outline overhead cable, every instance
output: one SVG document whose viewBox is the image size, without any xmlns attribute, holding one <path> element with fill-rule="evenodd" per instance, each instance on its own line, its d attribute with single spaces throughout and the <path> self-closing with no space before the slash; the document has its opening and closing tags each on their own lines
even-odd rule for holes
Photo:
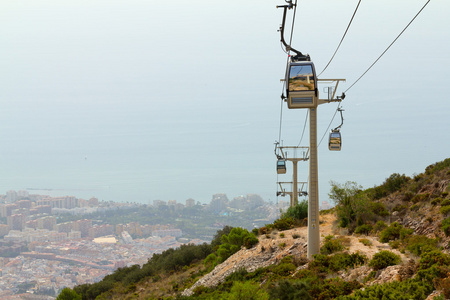
<svg viewBox="0 0 450 300">
<path fill-rule="evenodd" d="M 340 104 L 338 101 L 338 105 L 334 114 L 326 130 L 317 146 L 317 148 L 319 147 L 322 141 L 328 132 L 329 128 L 330 128 L 333 121 L 336 115 L 339 110 L 340 106 Z"/>
<path fill-rule="evenodd" d="M 318 76 L 319 77 L 327 68 L 330 64 L 331 62 L 334 58 L 342 43 L 345 37 L 357 11 L 361 2 L 361 0 L 359 0 L 359 1 L 356 8 L 348 25 L 346 30 L 345 31 L 343 36 L 342 37 L 340 42 L 335 51 L 333 55 L 325 67 L 320 73 Z"/>
<path fill-rule="evenodd" d="M 294 27 L 296 12 L 297 4 L 297 0 L 296 0 L 294 6 L 294 11 L 292 24 L 290 37 L 289 44 L 290 45 L 292 45 L 292 42 Z M 282 119 L 283 102 L 283 98 L 282 96 L 281 102 L 280 115 L 279 134 L 278 142 L 281 142 Z M 286 74 L 288 68 L 289 62 L 290 52 L 290 48 L 287 52 L 283 50 L 286 54 L 287 53 L 288 57 L 287 55 L 285 74 Z M 282 94 L 283 94 L 285 87 L 286 82 L 284 80 L 282 90 Z"/>
<path fill-rule="evenodd" d="M 344 93 L 346 93 L 363 77 L 379 60 L 389 49 L 397 40 L 405 31 L 416 18 L 428 4 L 431 0 L 428 0 L 425 4 L 414 17 L 400 33 L 394 40 L 383 52 L 370 66 L 347 90 L 346 89 Z"/>
<path fill-rule="evenodd" d="M 300 146 L 301 143 L 305 132 L 307 122 L 308 118 L 309 110 L 307 110 L 306 117 L 305 116 L 305 121 L 301 137 L 299 142 L 297 146 Z"/>
</svg>

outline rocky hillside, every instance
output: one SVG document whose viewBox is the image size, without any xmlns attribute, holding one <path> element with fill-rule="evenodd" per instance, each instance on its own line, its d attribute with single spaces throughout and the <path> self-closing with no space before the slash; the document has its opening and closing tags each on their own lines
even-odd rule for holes
<svg viewBox="0 0 450 300">
<path fill-rule="evenodd" d="M 321 241 L 321 252 L 310 261 L 306 259 L 307 230 L 302 214 L 296 213 L 305 209 L 300 207 L 292 214 L 287 213 L 274 223 L 253 231 L 257 238 L 244 230 L 237 231 L 223 230 L 210 245 L 184 247 L 155 257 L 142 267 L 120 269 L 98 284 L 75 287 L 72 292 L 81 294 L 83 299 L 203 299 L 379 299 L 445 299 L 450 297 L 450 216 L 450 159 L 428 166 L 424 173 L 410 177 L 394 173 L 380 185 L 365 190 L 355 183 L 334 184 L 330 194 L 337 204 L 333 210 L 322 213 L 320 219 Z"/>
</svg>

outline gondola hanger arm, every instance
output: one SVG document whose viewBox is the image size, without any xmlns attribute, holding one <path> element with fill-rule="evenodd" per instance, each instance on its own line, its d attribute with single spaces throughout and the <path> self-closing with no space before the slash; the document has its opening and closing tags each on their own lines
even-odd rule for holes
<svg viewBox="0 0 450 300">
<path fill-rule="evenodd" d="M 291 47 L 291 45 L 287 44 L 284 37 L 284 31 L 286 18 L 287 10 L 292 8 L 296 5 L 292 3 L 292 0 L 289 0 L 285 2 L 289 3 L 286 5 L 278 5 L 275 7 L 279 8 L 283 8 L 283 13 L 282 24 L 280 27 L 279 31 L 281 34 L 281 41 L 284 46 L 286 50 L 286 52 L 291 51 L 295 53 L 296 54 L 290 58 L 294 61 L 310 61 L 310 57 L 308 54 L 306 55 L 303 54 L 299 51 Z"/>
</svg>

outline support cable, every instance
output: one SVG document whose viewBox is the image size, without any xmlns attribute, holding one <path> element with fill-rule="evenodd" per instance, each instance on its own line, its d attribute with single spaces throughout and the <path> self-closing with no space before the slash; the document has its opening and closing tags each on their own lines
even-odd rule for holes
<svg viewBox="0 0 450 300">
<path fill-rule="evenodd" d="M 282 88 L 281 104 L 280 113 L 279 132 L 278 142 L 281 142 L 282 122 L 283 102 L 284 96 L 283 98 L 283 94 L 285 87 L 286 83 L 284 80 Z M 295 20 L 297 4 L 297 0 L 296 0 L 294 6 L 294 11 L 292 24 L 290 36 L 289 45 L 289 47 L 292 43 L 293 33 Z M 285 73 L 286 74 L 288 68 L 290 55 L 291 50 L 291 46 L 287 52 L 286 52 L 282 46 L 283 51 L 287 54 Z"/>
<path fill-rule="evenodd" d="M 320 141 L 317 146 L 317 148 L 319 147 L 322 141 L 328 132 L 329 128 L 330 128 L 333 121 L 336 115 L 339 110 L 340 106 L 340 103 L 338 101 L 338 105 L 336 110 L 326 130 Z"/>
<path fill-rule="evenodd" d="M 308 118 L 309 114 L 309 110 L 307 110 L 307 115 L 306 113 L 305 121 L 301 137 L 299 142 L 297 146 L 298 147 L 299 147 L 302 141 L 305 131 Z"/>
<path fill-rule="evenodd" d="M 369 67 L 351 86 L 344 91 L 344 94 L 346 94 L 363 76 L 373 67 L 390 48 L 399 38 L 406 30 L 419 15 L 429 3 L 432 0 L 428 0 L 422 7 L 418 12 L 405 27 L 391 43 L 381 54 Z M 340 107 L 340 103 L 338 103 L 338 106 L 326 130 L 319 143 L 317 147 L 319 147 L 326 134 L 327 134 L 330 127 Z M 359 7 L 359 2 L 358 5 Z"/>
<path fill-rule="evenodd" d="M 346 30 L 345 31 L 343 36 L 342 37 L 340 42 L 335 51 L 333 55 L 326 66 L 325 67 L 320 73 L 318 76 L 319 77 L 327 68 L 330 64 L 331 62 L 334 58 L 342 43 L 347 33 L 354 18 L 361 2 L 361 0 L 359 0 L 359 1 L 351 19 L 348 25 Z"/>
<path fill-rule="evenodd" d="M 394 40 L 383 52 L 358 79 L 346 90 L 345 91 L 344 93 L 346 93 L 363 77 L 379 60 L 389 49 L 398 39 L 406 30 L 410 25 L 417 17 L 423 10 L 428 4 L 431 0 L 428 0 L 425 4 L 414 17 L 400 33 Z"/>
</svg>

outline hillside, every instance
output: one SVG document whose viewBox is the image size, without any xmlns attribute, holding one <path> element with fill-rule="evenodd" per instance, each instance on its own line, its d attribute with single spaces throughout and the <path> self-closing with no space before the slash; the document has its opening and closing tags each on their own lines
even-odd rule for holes
<svg viewBox="0 0 450 300">
<path fill-rule="evenodd" d="M 173 299 L 219 299 L 337 299 L 444 299 L 450 296 L 450 257 L 448 253 L 450 238 L 450 158 L 426 168 L 425 172 L 411 177 L 394 173 L 380 185 L 364 190 L 354 182 L 334 183 L 329 196 L 336 201 L 336 207 L 331 211 L 323 212 L 320 219 L 321 241 L 321 253 L 309 262 L 306 258 L 307 229 L 304 225 L 304 203 L 295 210 L 290 210 L 278 220 L 250 233 L 244 229 L 225 228 L 218 232 L 210 245 L 190 245 L 155 256 L 141 268 L 137 266 L 120 269 L 97 284 L 75 287 L 71 292 L 80 294 L 83 299 Z"/>
</svg>

